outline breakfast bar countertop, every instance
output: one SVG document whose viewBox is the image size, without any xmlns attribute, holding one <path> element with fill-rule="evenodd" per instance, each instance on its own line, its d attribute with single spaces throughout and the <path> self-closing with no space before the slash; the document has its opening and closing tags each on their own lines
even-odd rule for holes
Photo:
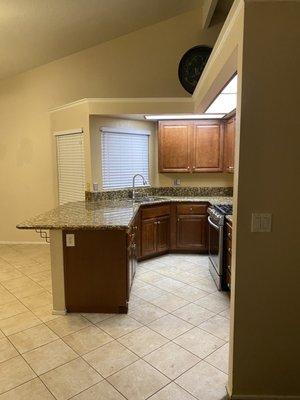
<svg viewBox="0 0 300 400">
<path fill-rule="evenodd" d="M 140 206 L 145 205 L 150 205 L 174 202 L 204 202 L 212 204 L 232 204 L 232 197 L 203 196 L 187 197 L 176 197 L 160 196 L 159 198 L 149 201 L 134 203 L 131 199 L 115 200 L 85 201 L 70 202 L 26 220 L 16 226 L 20 229 L 68 229 L 72 230 L 79 229 L 89 230 L 98 229 L 128 229 Z"/>
</svg>

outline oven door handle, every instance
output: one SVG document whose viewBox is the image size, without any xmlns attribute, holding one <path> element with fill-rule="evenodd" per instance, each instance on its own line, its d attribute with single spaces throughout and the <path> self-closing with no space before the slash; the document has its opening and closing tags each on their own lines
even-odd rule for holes
<svg viewBox="0 0 300 400">
<path fill-rule="evenodd" d="M 210 216 L 208 216 L 208 220 L 209 224 L 219 231 L 220 227 L 213 222 L 212 221 Z"/>
</svg>

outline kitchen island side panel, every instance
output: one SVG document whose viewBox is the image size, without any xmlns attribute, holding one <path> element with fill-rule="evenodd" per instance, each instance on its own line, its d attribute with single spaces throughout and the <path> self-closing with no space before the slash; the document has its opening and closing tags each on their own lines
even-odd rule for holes
<svg viewBox="0 0 300 400">
<path fill-rule="evenodd" d="M 57 229 L 51 229 L 50 232 L 50 245 L 51 267 L 52 285 L 53 307 L 53 314 L 63 315 L 66 314 L 65 294 L 64 273 L 63 245 L 63 234 L 62 230 Z"/>
<path fill-rule="evenodd" d="M 127 238 L 126 230 L 63 230 L 63 237 L 64 261 L 65 280 L 66 308 L 68 312 L 81 312 L 122 313 L 127 312 L 127 304 L 128 298 L 127 283 Z M 67 246 L 66 241 L 66 234 L 74 234 L 74 246 Z"/>
</svg>

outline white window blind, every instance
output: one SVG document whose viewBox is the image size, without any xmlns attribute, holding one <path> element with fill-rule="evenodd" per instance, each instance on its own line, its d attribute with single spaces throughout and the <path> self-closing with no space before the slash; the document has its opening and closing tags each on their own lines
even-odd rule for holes
<svg viewBox="0 0 300 400">
<path fill-rule="evenodd" d="M 132 187 L 132 177 L 138 173 L 143 175 L 149 183 L 149 152 L 148 148 L 149 144 L 149 133 L 145 132 L 135 132 L 106 128 L 101 129 L 102 134 L 101 137 L 102 183 L 103 189 L 114 189 Z M 136 186 L 143 186 L 142 179 L 136 179 Z"/>
<path fill-rule="evenodd" d="M 63 204 L 69 202 L 84 200 L 85 196 L 85 171 L 84 158 L 83 137 L 83 133 L 75 133 L 71 134 L 61 134 L 56 136 L 57 158 L 58 180 L 59 204 Z"/>
</svg>

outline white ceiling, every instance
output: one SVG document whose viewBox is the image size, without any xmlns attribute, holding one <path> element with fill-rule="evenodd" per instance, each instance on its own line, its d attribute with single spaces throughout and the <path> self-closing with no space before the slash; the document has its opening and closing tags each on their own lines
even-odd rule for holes
<svg viewBox="0 0 300 400">
<path fill-rule="evenodd" d="M 95 45 L 169 18 L 198 7 L 202 4 L 202 0 L 0 0 L 0 79 L 2 79 Z"/>
</svg>

